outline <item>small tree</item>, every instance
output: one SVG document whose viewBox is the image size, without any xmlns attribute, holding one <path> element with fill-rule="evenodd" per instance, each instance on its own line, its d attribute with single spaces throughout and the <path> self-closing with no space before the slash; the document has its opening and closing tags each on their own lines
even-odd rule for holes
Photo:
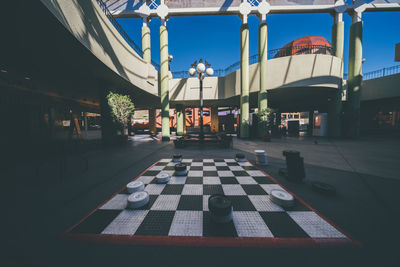
<svg viewBox="0 0 400 267">
<path fill-rule="evenodd" d="M 111 92 L 107 95 L 108 105 L 109 105 L 111 110 L 111 114 L 115 123 L 120 127 L 121 131 L 121 135 L 124 135 L 125 130 L 128 120 L 128 118 L 134 114 L 134 110 L 135 108 L 134 104 L 129 95 L 124 95 L 113 92 Z"/>
<path fill-rule="evenodd" d="M 259 136 L 262 137 L 263 135 L 264 134 L 269 133 L 269 132 L 272 128 L 274 121 L 273 123 L 274 118 L 274 114 L 275 110 L 271 108 L 264 108 L 266 109 L 259 110 L 257 113 L 258 120 L 259 126 Z"/>
</svg>

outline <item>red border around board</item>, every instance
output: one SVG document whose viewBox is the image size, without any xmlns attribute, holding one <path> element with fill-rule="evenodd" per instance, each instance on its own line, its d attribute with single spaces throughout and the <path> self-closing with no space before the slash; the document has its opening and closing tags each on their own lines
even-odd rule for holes
<svg viewBox="0 0 400 267">
<path fill-rule="evenodd" d="M 281 184 L 274 178 L 262 170 L 251 162 L 246 160 L 253 166 L 263 173 L 269 179 L 290 193 L 295 198 L 348 238 L 282 238 L 242 237 L 199 237 L 177 236 L 150 236 L 126 235 L 90 234 L 69 233 L 69 232 L 81 223 L 110 200 L 116 195 L 124 190 L 126 186 L 123 187 L 99 205 L 92 211 L 66 230 L 60 236 L 61 240 L 77 242 L 78 241 L 88 243 L 122 245 L 166 246 L 180 246 L 203 247 L 253 247 L 276 248 L 312 248 L 323 247 L 327 248 L 332 247 L 362 247 L 361 243 L 341 229 L 299 197 L 293 193 Z M 136 180 L 160 161 L 161 159 L 154 163 L 132 180 Z"/>
</svg>

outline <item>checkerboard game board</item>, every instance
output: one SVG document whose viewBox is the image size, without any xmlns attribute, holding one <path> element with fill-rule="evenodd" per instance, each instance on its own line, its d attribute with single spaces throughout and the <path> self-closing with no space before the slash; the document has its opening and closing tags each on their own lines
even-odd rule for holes
<svg viewBox="0 0 400 267">
<path fill-rule="evenodd" d="M 161 159 L 145 171 L 136 179 L 143 182 L 150 198 L 149 203 L 140 209 L 126 209 L 128 194 L 125 187 L 63 234 L 66 238 L 90 241 L 123 244 L 162 245 L 225 246 L 292 247 L 336 246 L 353 245 L 358 242 L 349 237 L 295 195 L 296 205 L 291 208 L 283 208 L 273 203 L 267 195 L 274 189 L 285 189 L 274 179 L 260 170 L 249 162 L 237 162 L 232 159 L 182 159 L 188 165 L 188 176 L 174 176 L 174 164 L 171 159 Z M 233 220 L 227 224 L 216 224 L 211 221 L 208 206 L 208 197 L 213 194 L 224 194 L 232 201 L 233 209 Z M 168 184 L 157 184 L 154 177 L 162 171 L 167 172 L 172 176 Z"/>
</svg>

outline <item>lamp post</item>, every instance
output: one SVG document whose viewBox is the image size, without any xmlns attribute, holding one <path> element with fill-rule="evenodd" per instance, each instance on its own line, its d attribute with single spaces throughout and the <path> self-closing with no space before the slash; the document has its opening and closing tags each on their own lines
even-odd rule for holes
<svg viewBox="0 0 400 267">
<path fill-rule="evenodd" d="M 202 141 L 204 137 L 203 124 L 203 80 L 205 77 L 205 73 L 207 76 L 211 76 L 214 74 L 214 70 L 212 69 L 210 64 L 206 61 L 205 60 L 203 64 L 203 59 L 200 59 L 198 64 L 196 60 L 193 64 L 192 64 L 190 69 L 189 70 L 189 75 L 193 77 L 196 76 L 196 72 L 200 83 L 200 136 L 199 136 Z"/>
</svg>

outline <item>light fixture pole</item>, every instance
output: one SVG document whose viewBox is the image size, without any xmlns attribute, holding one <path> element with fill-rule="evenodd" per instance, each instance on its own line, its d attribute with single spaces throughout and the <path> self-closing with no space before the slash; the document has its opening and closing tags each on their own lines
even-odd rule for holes
<svg viewBox="0 0 400 267">
<path fill-rule="evenodd" d="M 205 60 L 203 64 L 203 59 L 200 59 L 198 64 L 196 60 L 193 64 L 192 64 L 190 69 L 189 70 L 189 75 L 193 77 L 196 76 L 196 72 L 197 72 L 200 85 L 200 97 L 199 95 L 200 101 L 200 133 L 199 137 L 202 141 L 204 137 L 203 120 L 203 80 L 205 77 L 204 71 L 208 75 L 206 76 L 211 76 L 214 74 L 214 70 L 212 69 L 210 64 L 206 61 Z"/>
</svg>

